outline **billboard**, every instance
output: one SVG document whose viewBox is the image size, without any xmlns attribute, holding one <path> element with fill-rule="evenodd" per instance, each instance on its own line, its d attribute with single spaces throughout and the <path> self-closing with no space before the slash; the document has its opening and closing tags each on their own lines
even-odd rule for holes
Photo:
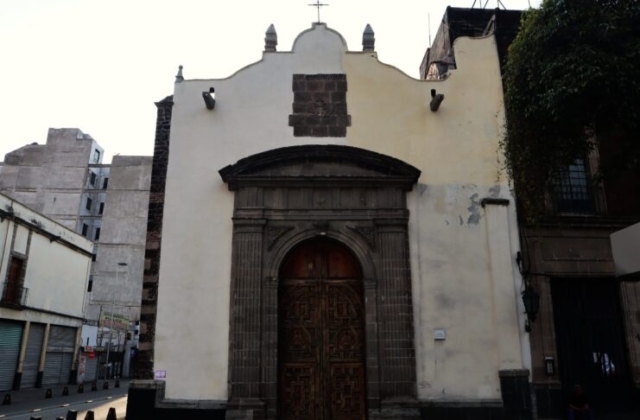
<svg viewBox="0 0 640 420">
<path fill-rule="evenodd" d="M 100 316 L 100 326 L 103 328 L 111 328 L 115 330 L 126 331 L 129 329 L 130 321 L 126 316 L 119 314 L 114 313 L 113 315 L 109 312 L 102 312 Z M 113 324 L 111 323 L 113 319 Z"/>
</svg>

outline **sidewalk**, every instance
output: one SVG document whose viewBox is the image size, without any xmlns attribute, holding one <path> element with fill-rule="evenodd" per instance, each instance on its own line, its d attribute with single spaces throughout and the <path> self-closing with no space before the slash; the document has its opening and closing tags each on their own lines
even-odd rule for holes
<svg viewBox="0 0 640 420">
<path fill-rule="evenodd" d="M 34 402 L 43 401 L 54 403 L 58 402 L 65 403 L 90 398 L 95 399 L 97 398 L 111 396 L 115 394 L 127 394 L 130 379 L 120 379 L 120 388 L 115 388 L 115 379 L 108 380 L 109 386 L 108 390 L 103 389 L 104 380 L 96 381 L 97 391 L 91 391 L 91 383 L 89 382 L 84 384 L 84 393 L 78 394 L 78 385 L 67 385 L 43 386 L 43 388 L 35 388 L 23 389 L 16 391 L 0 391 L 0 401 L 3 400 L 6 394 L 11 394 L 11 405 L 0 405 L 0 414 L 6 412 L 13 411 Z M 45 396 L 47 389 L 52 389 L 52 399 L 46 399 Z M 69 396 L 62 396 L 64 386 L 68 387 Z"/>
</svg>

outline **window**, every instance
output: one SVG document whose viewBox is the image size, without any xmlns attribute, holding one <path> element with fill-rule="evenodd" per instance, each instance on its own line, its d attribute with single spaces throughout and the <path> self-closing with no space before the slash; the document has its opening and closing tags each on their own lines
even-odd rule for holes
<svg viewBox="0 0 640 420">
<path fill-rule="evenodd" d="M 85 206 L 87 210 L 91 210 L 92 204 L 92 200 L 91 198 L 87 198 L 86 205 L 87 206 Z"/>
<path fill-rule="evenodd" d="M 97 258 L 97 254 L 92 254 L 92 262 L 95 262 Z"/>
<path fill-rule="evenodd" d="M 88 283 L 87 292 L 91 292 L 92 290 L 93 280 L 93 276 L 90 276 Z"/>
<path fill-rule="evenodd" d="M 578 159 L 566 169 L 555 182 L 555 194 L 557 202 L 557 209 L 559 212 L 580 213 L 595 213 L 594 203 L 589 176 L 584 159 Z"/>
<path fill-rule="evenodd" d="M 107 177 L 105 177 L 103 183 L 103 187 L 101 188 L 106 190 L 108 185 L 109 178 Z"/>
<path fill-rule="evenodd" d="M 86 237 L 87 237 L 88 232 L 88 228 L 89 228 L 87 224 L 83 223 L 82 226 L 82 235 Z"/>
<path fill-rule="evenodd" d="M 95 231 L 94 240 L 99 240 L 100 236 L 101 228 L 96 228 Z"/>
<path fill-rule="evenodd" d="M 13 304 L 24 304 L 22 301 L 23 290 L 22 283 L 25 265 L 25 261 L 24 259 L 12 256 L 10 261 L 7 279 L 2 295 L 2 302 Z"/>
<path fill-rule="evenodd" d="M 92 172 L 90 174 L 90 183 L 93 187 L 95 185 L 96 179 L 96 174 Z"/>
<path fill-rule="evenodd" d="M 103 202 L 101 202 L 99 206 L 99 214 L 102 215 L 104 211 L 104 207 L 105 203 Z"/>
<path fill-rule="evenodd" d="M 97 163 L 101 161 L 100 160 L 101 152 L 98 150 L 94 150 L 93 160 Z"/>
</svg>

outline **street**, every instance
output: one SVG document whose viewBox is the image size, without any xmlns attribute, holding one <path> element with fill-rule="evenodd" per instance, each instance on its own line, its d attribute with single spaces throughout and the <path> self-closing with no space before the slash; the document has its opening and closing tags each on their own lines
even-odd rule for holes
<svg viewBox="0 0 640 420">
<path fill-rule="evenodd" d="M 109 396 L 101 396 L 92 400 L 88 394 L 84 399 L 66 402 L 60 399 L 50 400 L 42 400 L 35 402 L 28 407 L 24 405 L 11 409 L 5 406 L 1 412 L 0 419 L 25 420 L 29 420 L 33 417 L 39 417 L 43 420 L 53 420 L 59 417 L 66 417 L 68 410 L 75 410 L 78 412 L 77 419 L 80 420 L 84 419 L 86 412 L 90 410 L 94 410 L 94 416 L 95 420 L 105 420 L 110 407 L 114 407 L 118 418 L 124 418 L 126 412 L 127 398 L 125 390 L 118 390 L 117 395 Z"/>
</svg>

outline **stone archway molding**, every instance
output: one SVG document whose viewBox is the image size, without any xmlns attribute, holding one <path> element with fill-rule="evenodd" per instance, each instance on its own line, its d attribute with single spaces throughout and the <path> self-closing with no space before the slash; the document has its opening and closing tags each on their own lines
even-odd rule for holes
<svg viewBox="0 0 640 420">
<path fill-rule="evenodd" d="M 343 184 L 355 184 L 376 181 L 380 183 L 402 185 L 408 190 L 416 183 L 421 173 L 418 169 L 398 159 L 364 149 L 349 146 L 335 145 L 304 145 L 280 148 L 267 151 L 244 158 L 233 164 L 221 169 L 219 173 L 223 181 L 228 184 L 230 190 L 236 190 L 239 186 L 260 185 L 267 185 L 275 183 L 285 183 L 299 185 L 305 185 L 319 181 L 334 181 L 341 180 Z M 339 166 L 350 167 L 350 171 L 339 173 L 328 173 L 312 169 L 311 164 L 327 163 Z"/>
</svg>

